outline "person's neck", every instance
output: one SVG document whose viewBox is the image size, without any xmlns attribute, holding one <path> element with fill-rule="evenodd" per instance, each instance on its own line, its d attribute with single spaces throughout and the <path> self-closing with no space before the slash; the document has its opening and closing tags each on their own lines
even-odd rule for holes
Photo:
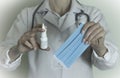
<svg viewBox="0 0 120 78">
<path fill-rule="evenodd" d="M 52 10 L 56 12 L 60 15 L 62 16 L 63 15 L 70 9 L 71 4 L 71 0 L 49 0 L 49 3 Z"/>
</svg>

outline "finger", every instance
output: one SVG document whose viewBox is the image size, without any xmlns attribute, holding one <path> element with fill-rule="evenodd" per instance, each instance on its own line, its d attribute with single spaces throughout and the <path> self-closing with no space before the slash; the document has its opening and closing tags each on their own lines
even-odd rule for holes
<svg viewBox="0 0 120 78">
<path fill-rule="evenodd" d="M 105 31 L 103 30 L 101 31 L 97 34 L 95 35 L 91 41 L 92 42 L 93 42 L 101 38 L 102 37 L 103 39 L 105 35 Z"/>
<path fill-rule="evenodd" d="M 32 31 L 35 32 L 43 32 L 45 30 L 43 29 L 42 28 L 42 24 L 39 24 L 33 28 Z"/>
<path fill-rule="evenodd" d="M 28 41 L 26 41 L 25 40 L 24 45 L 31 49 L 33 49 L 33 48 L 32 44 Z"/>
<path fill-rule="evenodd" d="M 44 32 L 45 30 L 41 28 L 34 28 L 33 27 L 32 32 L 36 32 L 34 33 L 39 32 Z"/>
<path fill-rule="evenodd" d="M 37 35 L 33 32 L 35 31 L 29 31 L 27 32 L 23 35 L 22 40 L 26 41 L 30 39 L 31 37 L 35 37 Z"/>
<path fill-rule="evenodd" d="M 29 31 L 25 33 L 24 34 L 20 39 L 22 42 L 23 44 L 25 41 L 29 41 L 29 39 L 31 36 L 31 31 Z"/>
<path fill-rule="evenodd" d="M 95 23 L 94 22 L 91 22 L 87 23 L 83 26 L 82 31 L 82 33 L 85 33 L 89 27 L 93 26 Z"/>
<path fill-rule="evenodd" d="M 43 24 L 39 24 L 34 27 L 35 28 L 42 28 Z M 44 27 L 47 29 L 47 26 Z"/>
<path fill-rule="evenodd" d="M 27 35 L 23 35 L 20 40 L 21 43 L 23 44 L 30 39 L 28 37 Z"/>
<path fill-rule="evenodd" d="M 33 38 L 30 38 L 30 42 L 32 45 L 35 51 L 36 50 L 38 49 L 38 45 L 35 39 L 36 38 L 31 37 Z"/>
<path fill-rule="evenodd" d="M 36 35 L 36 33 L 40 32 L 44 32 L 45 30 L 41 28 L 34 28 L 30 33 L 31 37 L 35 37 Z"/>
<path fill-rule="evenodd" d="M 38 24 L 33 28 L 42 28 L 42 24 Z"/>
<path fill-rule="evenodd" d="M 99 25 L 95 24 L 95 25 L 90 27 L 87 31 L 84 36 L 84 41 L 85 43 L 87 39 L 88 41 L 89 36 L 93 33 L 96 33 L 94 31 L 100 28 Z"/>
<path fill-rule="evenodd" d="M 38 24 L 38 25 L 33 28 L 33 29 L 26 33 L 24 34 L 29 36 L 30 35 L 32 35 L 34 37 L 35 36 L 37 32 L 44 32 L 46 30 L 42 29 L 42 25 Z"/>
<path fill-rule="evenodd" d="M 90 44 L 93 38 L 95 38 L 95 36 L 97 36 L 99 34 L 103 33 L 102 30 L 103 32 L 102 28 L 97 28 L 99 29 L 94 30 L 89 36 L 87 39 L 88 43 Z"/>
</svg>

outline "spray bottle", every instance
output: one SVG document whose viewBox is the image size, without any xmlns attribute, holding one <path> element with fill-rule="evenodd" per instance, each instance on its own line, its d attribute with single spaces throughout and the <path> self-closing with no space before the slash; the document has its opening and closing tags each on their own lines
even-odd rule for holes
<svg viewBox="0 0 120 78">
<path fill-rule="evenodd" d="M 48 41 L 47 34 L 47 30 L 44 24 L 42 24 L 42 28 L 44 31 L 45 32 L 41 32 L 41 38 L 40 36 L 41 45 L 40 43 L 41 49 L 47 49 L 48 47 Z"/>
</svg>

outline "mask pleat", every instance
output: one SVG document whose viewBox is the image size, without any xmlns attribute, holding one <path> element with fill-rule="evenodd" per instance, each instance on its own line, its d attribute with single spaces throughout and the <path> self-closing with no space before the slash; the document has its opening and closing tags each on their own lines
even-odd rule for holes
<svg viewBox="0 0 120 78">
<path fill-rule="evenodd" d="M 75 31 L 65 42 L 55 53 L 54 55 L 57 60 L 64 66 L 68 68 L 79 58 L 82 53 L 86 50 L 89 45 L 83 43 L 85 42 L 82 42 L 83 36 L 84 35 L 80 33 L 81 30 L 83 26 L 83 24 L 80 24 L 80 25 Z"/>
</svg>

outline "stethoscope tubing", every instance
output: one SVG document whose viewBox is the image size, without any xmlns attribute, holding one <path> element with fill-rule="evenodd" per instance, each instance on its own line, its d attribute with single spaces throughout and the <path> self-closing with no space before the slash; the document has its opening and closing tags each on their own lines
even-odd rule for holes
<svg viewBox="0 0 120 78">
<path fill-rule="evenodd" d="M 85 15 L 87 19 L 87 23 L 88 21 L 89 23 L 90 19 L 89 15 L 82 10 L 78 13 L 76 13 L 75 17 L 75 21 L 76 21 L 80 20 L 77 18 L 82 15 Z M 40 4 L 35 10 L 33 13 L 32 18 L 32 22 L 31 27 L 33 30 L 34 24 L 35 16 L 37 12 L 41 6 L 44 2 L 44 0 L 40 3 Z"/>
</svg>

